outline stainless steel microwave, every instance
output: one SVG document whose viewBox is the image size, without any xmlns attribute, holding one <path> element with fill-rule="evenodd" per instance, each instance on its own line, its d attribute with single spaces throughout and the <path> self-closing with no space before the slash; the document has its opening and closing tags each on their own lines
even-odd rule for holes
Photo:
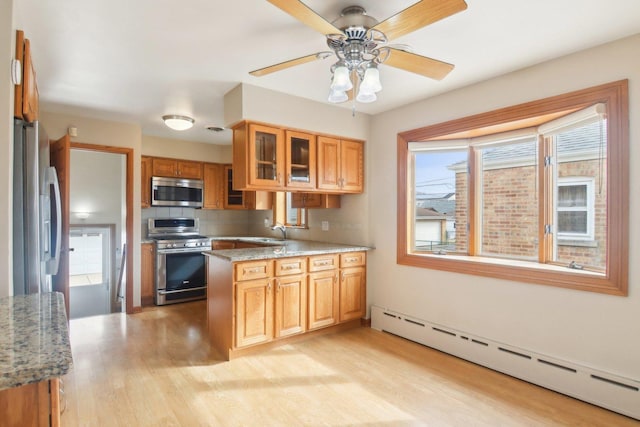
<svg viewBox="0 0 640 427">
<path fill-rule="evenodd" d="M 202 208 L 203 204 L 203 180 L 160 177 L 152 177 L 152 197 L 151 206 L 165 206 Z"/>
</svg>

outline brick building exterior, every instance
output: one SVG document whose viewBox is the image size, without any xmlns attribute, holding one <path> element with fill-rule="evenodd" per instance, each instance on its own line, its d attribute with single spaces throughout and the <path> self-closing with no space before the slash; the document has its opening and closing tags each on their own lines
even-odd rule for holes
<svg viewBox="0 0 640 427">
<path fill-rule="evenodd" d="M 535 165 L 520 166 L 490 169 L 483 172 L 483 205 L 482 254 L 538 260 L 538 192 Z M 582 265 L 604 268 L 606 260 L 606 178 L 605 162 L 594 159 L 575 160 L 558 164 L 558 177 L 588 177 L 594 179 L 594 240 L 558 239 L 556 260 L 561 263 L 575 262 Z M 467 222 L 467 209 L 468 201 L 467 174 L 459 171 L 456 175 L 456 251 L 466 252 L 468 243 Z"/>
</svg>

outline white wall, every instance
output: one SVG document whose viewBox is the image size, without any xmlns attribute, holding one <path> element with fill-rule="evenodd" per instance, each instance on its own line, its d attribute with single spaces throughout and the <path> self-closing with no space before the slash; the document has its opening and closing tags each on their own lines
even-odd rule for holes
<svg viewBox="0 0 640 427">
<path fill-rule="evenodd" d="M 13 22 L 13 0 L 0 0 L 0 56 L 2 65 L 0 69 L 0 155 L 1 162 L 0 173 L 0 297 L 13 295 L 12 276 L 12 208 L 13 202 L 12 195 L 13 151 L 13 117 L 14 87 L 11 83 L 9 61 L 14 57 L 15 29 Z"/>
<path fill-rule="evenodd" d="M 370 186 L 376 189 L 370 193 L 370 229 L 377 249 L 368 254 L 368 298 L 370 303 L 470 333 L 606 371 L 640 381 L 640 271 L 637 261 L 640 257 L 640 227 L 634 218 L 640 218 L 640 193 L 632 186 L 630 197 L 630 255 L 629 297 L 620 297 L 397 265 L 396 260 L 396 144 L 398 132 L 564 93 L 622 79 L 629 79 L 630 101 L 630 138 L 631 184 L 640 181 L 640 158 L 640 35 L 577 53 L 378 115 L 373 118 L 368 149 L 373 153 L 368 168 L 377 172 L 370 175 Z"/>
<path fill-rule="evenodd" d="M 228 145 L 218 145 L 206 143 L 200 143 L 176 139 L 172 139 L 143 135 L 142 138 L 142 154 L 149 156 L 164 157 L 216 163 L 232 163 L 232 152 L 231 147 L 232 131 L 226 129 L 224 134 L 228 136 Z"/>
<path fill-rule="evenodd" d="M 263 88 L 246 84 L 242 84 L 225 94 L 225 126 L 230 126 L 242 120 L 253 120 L 286 127 L 364 140 L 368 138 L 371 115 L 357 112 L 353 116 L 350 109 L 293 96 Z"/>
</svg>

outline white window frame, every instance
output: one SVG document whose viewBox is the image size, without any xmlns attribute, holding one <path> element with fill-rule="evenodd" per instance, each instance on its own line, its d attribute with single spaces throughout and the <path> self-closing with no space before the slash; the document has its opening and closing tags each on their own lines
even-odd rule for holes
<svg viewBox="0 0 640 427">
<path fill-rule="evenodd" d="M 555 216 L 556 232 L 559 240 L 568 240 L 591 241 L 595 240 L 595 224 L 594 220 L 595 214 L 595 191 L 594 178 L 590 177 L 562 177 L 558 179 L 558 183 L 555 194 L 555 203 L 556 209 Z M 558 224 L 558 212 L 582 212 L 587 211 L 587 228 L 586 233 L 579 233 L 561 232 L 557 230 Z M 560 207 L 559 200 L 559 193 L 558 189 L 561 187 L 574 186 L 581 186 L 585 185 L 587 189 L 587 202 L 585 207 Z"/>
</svg>

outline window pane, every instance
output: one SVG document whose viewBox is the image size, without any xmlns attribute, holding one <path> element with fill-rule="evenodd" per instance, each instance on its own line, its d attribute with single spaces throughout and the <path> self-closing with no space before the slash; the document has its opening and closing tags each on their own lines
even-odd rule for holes
<svg viewBox="0 0 640 427">
<path fill-rule="evenodd" d="M 413 221 L 413 239 L 414 249 L 420 251 L 444 251 L 467 252 L 467 202 L 468 198 L 467 179 L 467 149 L 462 151 L 458 150 L 416 152 L 414 176 L 415 188 L 414 198 L 415 202 Z"/>
<path fill-rule="evenodd" d="M 481 241 L 480 250 L 483 255 L 522 259 L 538 259 L 538 243 L 539 211 L 537 181 L 537 140 L 533 138 L 524 142 L 479 149 L 482 175 L 481 198 Z"/>
<path fill-rule="evenodd" d="M 103 283 L 103 245 L 102 234 L 94 233 L 96 234 L 78 234 L 69 236 L 69 247 L 74 249 L 69 252 L 69 286 L 99 285 Z"/>
<path fill-rule="evenodd" d="M 594 122 L 555 134 L 556 166 L 555 170 L 557 186 L 556 233 L 554 240 L 554 261 L 567 265 L 573 261 L 582 266 L 606 269 L 607 207 L 606 159 L 607 155 L 606 120 Z"/>
<path fill-rule="evenodd" d="M 574 185 L 570 186 L 560 186 L 558 189 L 558 208 L 579 207 L 587 207 L 587 185 Z"/>
<path fill-rule="evenodd" d="M 566 211 L 562 212 L 558 212 L 558 233 L 568 233 L 587 234 L 587 212 L 583 211 L 582 212 L 576 211 Z"/>
</svg>

